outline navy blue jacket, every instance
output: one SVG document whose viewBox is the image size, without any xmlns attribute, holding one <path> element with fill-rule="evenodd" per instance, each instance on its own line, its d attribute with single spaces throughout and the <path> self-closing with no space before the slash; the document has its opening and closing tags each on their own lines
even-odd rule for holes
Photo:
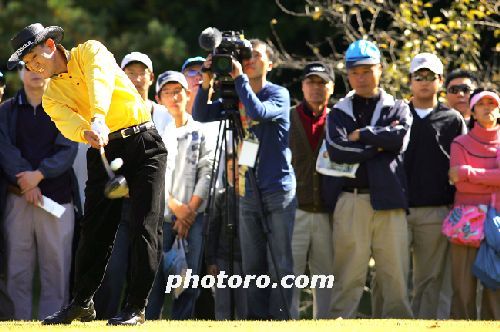
<svg viewBox="0 0 500 332">
<path fill-rule="evenodd" d="M 422 119 L 417 114 L 412 103 L 410 103 L 410 109 L 414 118 L 408 147 L 404 154 L 405 168 L 408 181 L 409 195 L 409 207 L 439 206 L 453 204 L 455 189 L 449 182 L 448 174 L 450 162 L 450 155 L 451 143 L 457 136 L 466 134 L 467 130 L 465 122 L 459 112 L 439 102 L 431 113 Z"/>
<path fill-rule="evenodd" d="M 26 102 L 23 88 L 16 95 L 16 96 L 5 101 L 0 106 L 0 211 L 5 211 L 6 198 L 7 194 L 7 186 L 12 185 L 17 186 L 16 174 L 25 171 L 31 171 L 35 170 L 31 163 L 23 156 L 21 151 L 16 147 L 18 108 L 18 104 Z M 72 165 L 76 155 L 78 147 L 77 143 L 69 140 L 59 133 L 53 142 L 54 146 L 52 153 L 40 162 L 37 169 L 43 174 L 46 179 L 52 179 L 69 172 L 74 181 L 74 174 L 72 170 Z M 3 214 L 0 212 L 0 227 L 2 223 Z M 74 195 L 73 200 L 76 205 L 78 201 Z M 69 188 L 75 194 L 75 188 Z M 32 134 L 36 136 L 37 132 Z M 79 208 L 77 212 L 82 211 Z"/>
<path fill-rule="evenodd" d="M 356 142 L 348 141 L 348 135 L 358 128 L 353 112 L 352 103 L 353 92 L 349 93 L 346 97 L 337 103 L 327 117 L 326 132 L 326 144 L 330 159 L 334 162 L 351 164 L 358 163 L 366 163 L 370 187 L 371 204 L 374 210 L 408 209 L 407 186 L 402 155 L 408 145 L 410 130 L 413 118 L 408 105 L 404 102 L 396 100 L 380 88 L 381 95 L 376 107 L 370 125 L 360 130 L 360 140 Z M 341 177 L 325 177 L 327 182 L 323 187 L 327 189 L 326 196 L 328 206 L 332 211 L 342 190 L 345 178 Z M 397 120 L 400 123 L 392 127 L 391 123 Z"/>
</svg>

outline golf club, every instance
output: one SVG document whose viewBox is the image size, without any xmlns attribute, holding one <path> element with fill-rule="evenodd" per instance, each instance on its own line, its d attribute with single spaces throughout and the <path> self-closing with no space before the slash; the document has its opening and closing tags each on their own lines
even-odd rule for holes
<svg viewBox="0 0 500 332">
<path fill-rule="evenodd" d="M 109 179 L 105 186 L 104 192 L 106 197 L 110 199 L 113 199 L 125 197 L 129 192 L 127 181 L 123 175 L 116 176 L 110 166 L 106 156 L 105 151 L 101 146 L 100 151 L 101 158 L 105 169 L 108 175 Z"/>
</svg>

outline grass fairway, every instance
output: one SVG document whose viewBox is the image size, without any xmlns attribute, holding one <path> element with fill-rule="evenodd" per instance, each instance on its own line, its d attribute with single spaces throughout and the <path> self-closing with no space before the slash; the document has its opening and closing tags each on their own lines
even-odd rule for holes
<svg viewBox="0 0 500 332">
<path fill-rule="evenodd" d="M 137 331 L 160 332 L 174 331 L 185 332 L 191 331 L 202 332 L 207 331 L 228 332 L 236 330 L 259 332 L 289 332 L 293 331 L 316 332 L 348 332 L 360 331 L 381 332 L 404 331 L 427 331 L 438 332 L 451 331 L 455 332 L 464 331 L 470 332 L 493 331 L 500 331 L 500 321 L 491 321 L 487 322 L 481 321 L 445 321 L 423 320 L 378 320 L 374 319 L 360 320 L 341 320 L 315 321 L 308 320 L 285 322 L 239 321 L 218 322 L 214 321 L 147 321 L 144 325 L 137 327 L 107 327 L 105 321 L 97 321 L 90 323 L 84 323 L 76 322 L 69 326 L 43 326 L 36 322 L 0 322 L 0 331 L 30 332 L 41 331 L 94 331 L 98 332 L 105 331 Z"/>
</svg>

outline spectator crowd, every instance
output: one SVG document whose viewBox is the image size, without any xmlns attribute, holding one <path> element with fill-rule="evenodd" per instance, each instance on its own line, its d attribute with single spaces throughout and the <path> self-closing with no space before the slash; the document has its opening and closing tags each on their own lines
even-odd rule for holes
<svg viewBox="0 0 500 332">
<path fill-rule="evenodd" d="M 459 68 L 446 68 L 437 54 L 421 53 L 412 58 L 408 71 L 411 96 L 408 101 L 388 93 L 380 83 L 385 68 L 380 50 L 370 40 L 357 40 L 348 46 L 344 58 L 350 92 L 334 103 L 335 73 L 325 62 L 307 62 L 300 77 L 302 94 L 295 106 L 287 89 L 268 80 L 275 56 L 271 46 L 257 38 L 249 41 L 253 49 L 248 58 L 231 59 L 232 67 L 223 79 L 231 82 L 237 101 L 231 104 L 221 92 L 220 77 L 212 72 L 212 54 L 187 58 L 181 68 L 155 68 L 149 56 L 134 49 L 118 63 L 103 43 L 91 40 L 70 49 L 62 47 L 63 28 L 32 23 L 13 37 L 9 69 L 16 70 L 23 86 L 14 96 L 2 96 L 7 82 L 0 71 L 0 320 L 42 320 L 43 324 L 68 324 L 75 320 L 107 319 L 109 325 L 134 325 L 164 317 L 182 320 L 208 316 L 217 319 L 301 319 L 301 288 L 261 287 L 252 281 L 248 288 L 188 288 L 173 297 L 168 313 L 164 311 L 166 282 L 173 272 L 171 254 L 181 248 L 186 265 L 195 275 L 268 275 L 274 283 L 287 275 L 334 275 L 333 288 L 312 288 L 312 319 L 356 318 L 366 286 L 370 288 L 372 318 L 500 320 L 500 277 L 487 283 L 475 270 L 485 250 L 491 250 L 493 266 L 500 270 L 500 246 L 485 244 L 491 230 L 484 224 L 500 215 L 500 97 L 473 73 Z M 117 199 L 107 195 L 110 173 L 123 176 L 128 192 Z M 460 241 L 445 233 L 445 226 L 454 221 L 468 224 Z M 37 274 L 41 284 L 37 309 L 33 306 L 33 281 Z M 481 223 L 477 234 L 469 231 L 472 222 Z M 105 167 L 104 157 L 111 159 L 114 173 Z M 317 163 L 324 156 L 329 173 Z M 148 98 L 154 88 L 154 101 Z"/>
</svg>

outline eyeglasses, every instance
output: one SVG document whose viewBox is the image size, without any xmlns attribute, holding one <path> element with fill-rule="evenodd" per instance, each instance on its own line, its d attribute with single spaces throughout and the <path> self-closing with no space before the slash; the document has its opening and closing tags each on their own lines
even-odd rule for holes
<svg viewBox="0 0 500 332">
<path fill-rule="evenodd" d="M 418 81 L 424 81 L 431 82 L 435 80 L 436 80 L 437 76 L 434 74 L 423 75 L 421 74 L 414 74 L 416 75 L 412 75 L 413 80 Z"/>
<path fill-rule="evenodd" d="M 170 91 L 168 90 L 162 90 L 161 89 L 160 94 L 164 96 L 171 97 L 176 96 L 182 93 L 182 89 L 177 89 L 175 90 Z"/>
<path fill-rule="evenodd" d="M 467 94 L 471 92 L 472 91 L 471 87 L 466 84 L 461 84 L 457 85 L 449 86 L 447 89 L 447 93 L 453 94 L 457 94 L 461 92 L 462 92 L 465 94 Z"/>
<path fill-rule="evenodd" d="M 188 77 L 195 77 L 199 75 L 201 75 L 201 71 L 197 70 L 188 70 L 184 72 L 184 75 Z"/>
</svg>

